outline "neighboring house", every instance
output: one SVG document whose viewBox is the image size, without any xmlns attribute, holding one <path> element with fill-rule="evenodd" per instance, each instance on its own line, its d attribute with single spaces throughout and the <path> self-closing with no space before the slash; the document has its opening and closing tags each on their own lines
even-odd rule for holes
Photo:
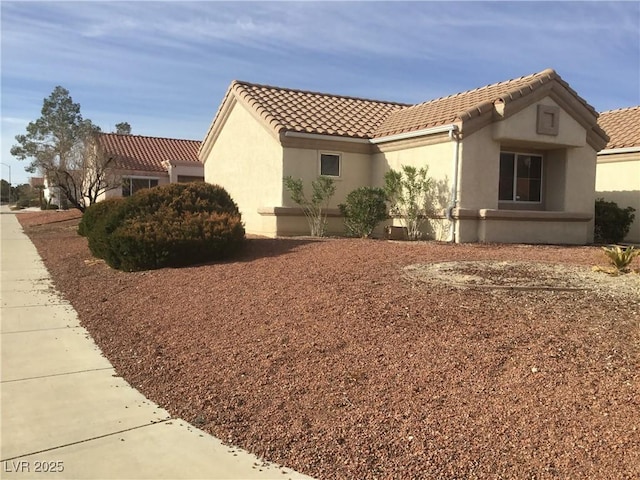
<svg viewBox="0 0 640 480">
<path fill-rule="evenodd" d="M 615 110 L 600 113 L 598 122 L 601 128 L 606 132 L 610 139 L 605 149 L 598 152 L 596 178 L 596 197 L 615 202 L 622 208 L 630 206 L 636 209 L 635 219 L 624 241 L 632 243 L 640 243 L 640 106 Z"/>
<path fill-rule="evenodd" d="M 138 190 L 164 184 L 180 182 L 204 181 L 203 165 L 198 158 L 198 149 L 201 141 L 108 133 L 99 135 L 98 144 L 102 154 L 114 160 L 114 171 L 118 188 L 105 192 L 100 199 L 131 195 Z"/>
<path fill-rule="evenodd" d="M 510 242 L 580 244 L 592 242 L 595 190 L 596 152 L 604 147 L 608 139 L 597 123 L 598 113 L 550 68 L 542 72 L 415 105 L 402 104 L 237 82 L 232 82 L 200 148 L 199 157 L 204 164 L 206 182 L 223 185 L 238 204 L 248 233 L 271 236 L 305 234 L 309 231 L 301 210 L 292 201 L 282 182 L 287 175 L 303 179 L 308 194 L 311 180 L 322 174 L 334 178 L 337 188 L 332 204 L 329 233 L 340 233 L 345 230 L 336 208 L 351 190 L 363 186 L 383 186 L 385 172 L 405 165 L 426 166 L 439 185 L 438 212 L 426 233 L 433 238 L 458 242 Z"/>
<path fill-rule="evenodd" d="M 62 193 L 58 187 L 46 175 L 42 177 L 29 177 L 29 183 L 31 187 L 40 191 L 40 200 L 50 204 L 59 205 L 59 200 L 62 196 Z"/>
</svg>

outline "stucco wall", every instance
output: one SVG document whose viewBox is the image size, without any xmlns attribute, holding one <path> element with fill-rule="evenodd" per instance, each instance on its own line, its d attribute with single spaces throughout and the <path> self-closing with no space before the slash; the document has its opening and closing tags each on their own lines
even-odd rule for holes
<svg viewBox="0 0 640 480">
<path fill-rule="evenodd" d="M 594 213 L 595 191 L 596 157 L 596 153 L 589 145 L 581 148 L 572 148 L 567 150 L 566 186 L 564 207 L 564 211 L 590 213 Z"/>
<path fill-rule="evenodd" d="M 331 177 L 336 187 L 336 191 L 330 202 L 329 207 L 334 208 L 345 201 L 347 195 L 353 190 L 363 186 L 369 186 L 371 171 L 371 156 L 367 154 L 348 152 L 337 150 L 327 150 L 292 148 L 284 148 L 283 176 L 291 176 L 295 179 L 302 179 L 304 184 L 305 192 L 308 196 L 311 192 L 311 182 L 320 175 L 320 157 L 321 153 L 330 154 L 340 154 L 341 160 L 340 177 Z M 292 202 L 289 193 L 284 189 L 281 206 L 297 206 Z"/>
<path fill-rule="evenodd" d="M 596 197 L 615 202 L 622 208 L 630 206 L 636 209 L 635 218 L 624 241 L 634 243 L 640 243 L 640 152 L 633 155 L 603 155 L 597 165 L 596 182 Z"/>
<path fill-rule="evenodd" d="M 586 143 L 586 129 L 548 97 L 543 99 L 502 120 L 489 125 L 465 137 L 461 149 L 459 207 L 468 210 L 468 218 L 461 218 L 458 230 L 460 241 L 484 241 L 585 244 L 592 241 L 593 220 L 587 220 L 593 215 L 596 151 Z M 543 155 L 543 178 L 541 203 L 529 204 L 517 202 L 499 202 L 498 195 L 501 150 Z M 544 135 L 537 132 L 538 104 L 558 108 L 558 133 L 554 135 Z M 563 212 L 571 213 L 580 220 L 555 219 L 551 221 L 526 219 L 526 212 L 532 210 Z M 524 212 L 520 221 L 516 212 L 507 220 L 492 217 L 482 218 L 473 218 L 473 211 L 483 209 L 504 209 Z"/>
<path fill-rule="evenodd" d="M 492 139 L 491 128 L 487 127 L 464 138 L 460 151 L 460 158 L 458 206 L 465 209 L 498 208 L 498 189 L 499 175 L 500 143 Z"/>
<path fill-rule="evenodd" d="M 440 137 L 439 142 L 404 148 L 398 148 L 393 145 L 384 145 L 380 147 L 382 151 L 373 155 L 372 186 L 384 186 L 384 176 L 390 170 L 401 170 L 402 166 L 412 166 L 417 168 L 428 167 L 428 175 L 436 182 L 435 197 L 432 207 L 435 211 L 439 211 L 449 206 L 453 178 L 455 142 L 449 140 L 445 135 Z M 446 218 L 432 218 L 425 225 L 423 232 L 424 237 L 440 240 L 448 240 L 450 223 Z M 402 225 L 400 218 L 386 223 L 396 225 Z"/>
<path fill-rule="evenodd" d="M 546 97 L 503 120 L 492 124 L 492 134 L 494 139 L 502 143 L 515 142 L 532 146 L 537 145 L 547 148 L 553 148 L 553 146 L 569 146 L 580 147 L 586 144 L 586 131 L 584 127 L 565 111 L 551 98 Z M 538 105 L 559 108 L 558 129 L 557 135 L 537 134 Z"/>
<path fill-rule="evenodd" d="M 202 164 L 193 162 L 193 164 L 186 164 L 182 163 L 169 166 L 169 174 L 171 183 L 178 183 L 178 176 L 199 177 L 203 177 L 204 173 L 204 168 Z"/>
<path fill-rule="evenodd" d="M 535 221 L 486 220 L 478 222 L 478 240 L 482 242 L 518 243 L 535 244 L 574 244 L 581 245 L 587 243 L 585 240 L 591 233 L 589 222 Z"/>
<path fill-rule="evenodd" d="M 240 104 L 236 103 L 232 108 L 216 141 L 204 162 L 205 182 L 222 185 L 229 193 L 239 207 L 247 233 L 273 235 L 268 224 L 263 225 L 263 218 L 258 212 L 259 208 L 267 206 L 280 206 L 282 201 L 283 155 L 282 148 L 276 139 Z"/>
<path fill-rule="evenodd" d="M 320 175 L 320 154 L 339 154 L 341 158 L 340 177 L 332 177 L 336 190 L 329 203 L 329 209 L 336 211 L 339 204 L 344 202 L 348 194 L 353 190 L 370 184 L 371 158 L 369 154 L 347 152 L 335 148 L 325 149 L 284 147 L 283 156 L 283 177 L 289 176 L 303 181 L 305 195 L 310 198 L 312 192 L 311 183 Z M 263 215 L 264 221 L 270 225 L 274 225 L 279 235 L 308 235 L 310 231 L 306 218 L 302 215 L 293 216 L 289 215 L 282 215 L 270 219 L 268 215 Z M 344 233 L 344 220 L 340 217 L 332 217 L 327 220 L 327 234 L 340 235 Z M 275 206 L 292 207 L 299 207 L 291 199 L 290 194 L 286 188 L 282 188 L 282 195 L 279 205 L 263 205 L 267 207 Z"/>
</svg>

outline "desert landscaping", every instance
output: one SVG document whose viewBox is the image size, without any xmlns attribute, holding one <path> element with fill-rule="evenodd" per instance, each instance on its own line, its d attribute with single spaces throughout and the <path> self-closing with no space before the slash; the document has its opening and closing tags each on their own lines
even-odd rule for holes
<svg viewBox="0 0 640 480">
<path fill-rule="evenodd" d="M 86 239 L 77 234 L 79 211 L 19 213 L 16 217 L 37 247 L 58 288 L 77 310 L 82 324 L 123 378 L 162 408 L 227 442 L 319 479 L 507 479 L 630 479 L 640 477 L 640 275 L 633 273 L 614 277 L 591 269 L 607 264 L 600 247 L 464 244 L 337 238 L 249 238 L 240 256 L 225 262 L 129 273 L 115 270 L 91 256 Z"/>
</svg>

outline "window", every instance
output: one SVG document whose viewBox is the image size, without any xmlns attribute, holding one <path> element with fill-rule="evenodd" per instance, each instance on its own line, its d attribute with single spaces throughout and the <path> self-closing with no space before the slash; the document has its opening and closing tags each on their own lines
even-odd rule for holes
<svg viewBox="0 0 640 480">
<path fill-rule="evenodd" d="M 542 157 L 537 155 L 501 152 L 500 160 L 499 201 L 532 202 L 539 203 L 541 199 L 542 169 Z"/>
<path fill-rule="evenodd" d="M 140 190 L 154 187 L 158 185 L 158 180 L 156 179 L 124 177 L 122 183 L 122 196 L 127 197 L 132 195 Z"/>
<path fill-rule="evenodd" d="M 340 175 L 340 154 L 320 154 L 320 175 L 326 176 L 339 177 Z"/>
</svg>

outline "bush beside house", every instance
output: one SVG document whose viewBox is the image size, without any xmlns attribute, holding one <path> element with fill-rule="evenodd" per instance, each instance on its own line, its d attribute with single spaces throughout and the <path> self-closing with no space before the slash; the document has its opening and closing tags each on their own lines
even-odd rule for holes
<svg viewBox="0 0 640 480">
<path fill-rule="evenodd" d="M 202 183 L 173 184 L 142 190 L 130 197 L 99 203 L 87 209 L 79 228 L 79 233 L 87 236 L 90 249 L 94 255 L 105 260 L 111 267 L 126 271 L 144 270 L 172 266 L 180 266 L 228 258 L 239 250 L 245 237 L 245 232 L 237 206 L 226 191 L 219 186 Z"/>
<path fill-rule="evenodd" d="M 628 233 L 635 217 L 634 208 L 630 207 L 620 208 L 617 203 L 599 198 L 595 204 L 595 218 L 594 241 L 597 243 L 618 243 L 622 241 Z"/>
</svg>

